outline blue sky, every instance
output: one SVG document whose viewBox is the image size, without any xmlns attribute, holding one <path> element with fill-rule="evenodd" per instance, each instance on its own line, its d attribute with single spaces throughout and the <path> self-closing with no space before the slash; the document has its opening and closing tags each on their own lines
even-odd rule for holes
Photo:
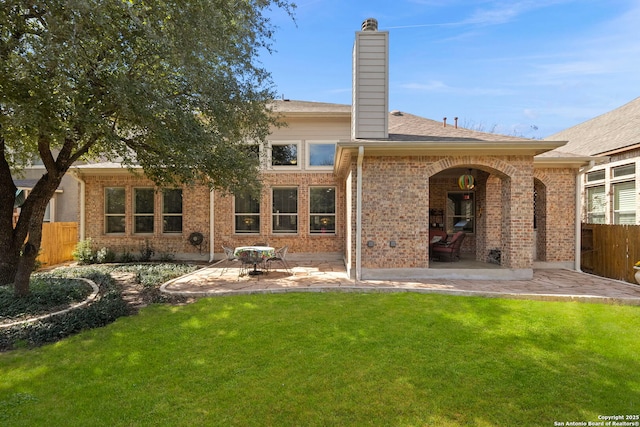
<svg viewBox="0 0 640 427">
<path fill-rule="evenodd" d="M 298 0 L 294 22 L 282 12 L 273 11 L 272 22 L 279 27 L 275 35 L 275 53 L 261 57 L 262 65 L 271 73 L 278 93 L 288 99 L 351 104 L 351 58 L 354 36 L 365 19 L 372 17 L 379 21 L 379 30 L 390 32 L 390 110 L 399 110 L 436 120 L 459 118 L 460 126 L 486 131 L 535 138 L 542 138 L 616 108 L 640 96 L 640 1 L 635 0 L 335 0 Z"/>
</svg>

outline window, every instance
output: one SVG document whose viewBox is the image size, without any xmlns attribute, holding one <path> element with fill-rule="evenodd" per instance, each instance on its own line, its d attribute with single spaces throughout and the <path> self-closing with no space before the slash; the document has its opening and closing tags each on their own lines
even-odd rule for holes
<svg viewBox="0 0 640 427">
<path fill-rule="evenodd" d="M 587 173 L 586 178 L 587 182 L 591 182 L 604 180 L 605 178 L 605 170 L 603 169 L 604 170 L 599 170 Z"/>
<path fill-rule="evenodd" d="M 314 168 L 329 169 L 333 167 L 334 163 L 335 150 L 336 144 L 332 142 L 331 143 L 323 142 L 309 142 L 307 146 L 307 163 L 310 168 Z"/>
<path fill-rule="evenodd" d="M 105 233 L 125 233 L 125 188 L 117 187 L 105 188 Z"/>
<path fill-rule="evenodd" d="M 605 186 L 598 186 L 596 187 L 591 187 L 587 188 L 586 200 L 587 206 L 587 223 L 598 224 L 605 224 L 605 211 L 606 207 Z"/>
<path fill-rule="evenodd" d="M 319 233 L 335 233 L 335 187 L 317 187 L 315 188 L 310 188 L 310 233 L 314 234 Z"/>
<path fill-rule="evenodd" d="M 298 167 L 298 143 L 272 143 L 272 150 L 271 161 L 272 166 L 277 167 Z"/>
<path fill-rule="evenodd" d="M 235 196 L 235 233 L 258 234 L 260 231 L 260 200 L 249 194 L 239 194 Z"/>
<path fill-rule="evenodd" d="M 475 210 L 474 205 L 474 193 L 470 192 L 449 192 L 447 198 L 446 227 L 447 232 L 451 233 L 459 231 L 464 231 L 468 233 L 474 233 L 474 214 Z"/>
<path fill-rule="evenodd" d="M 182 211 L 182 189 L 165 189 L 163 192 L 163 204 L 162 213 L 163 233 L 181 233 L 183 220 Z"/>
<path fill-rule="evenodd" d="M 612 172 L 613 178 L 616 178 L 626 176 L 631 176 L 635 175 L 635 164 L 629 164 L 621 166 L 615 167 L 612 169 L 613 173 Z"/>
<path fill-rule="evenodd" d="M 297 207 L 298 192 L 298 188 L 274 188 L 272 194 L 272 229 L 273 233 L 297 233 L 297 219 L 298 205 Z"/>
<path fill-rule="evenodd" d="M 134 233 L 153 233 L 154 229 L 154 188 L 134 188 Z"/>
<path fill-rule="evenodd" d="M 614 207 L 613 216 L 613 224 L 635 224 L 636 211 L 635 182 L 633 181 L 620 183 L 613 184 L 613 191 L 614 199 L 613 203 Z"/>
</svg>

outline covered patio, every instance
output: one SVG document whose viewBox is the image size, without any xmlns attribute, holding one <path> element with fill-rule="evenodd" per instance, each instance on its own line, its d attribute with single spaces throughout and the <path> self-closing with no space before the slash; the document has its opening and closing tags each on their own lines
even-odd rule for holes
<svg viewBox="0 0 640 427">
<path fill-rule="evenodd" d="M 357 281 L 349 279 L 343 261 L 290 261 L 291 275 L 280 269 L 274 270 L 264 275 L 239 277 L 240 263 L 223 260 L 207 266 L 199 270 L 166 283 L 162 287 L 162 291 L 170 294 L 194 297 L 203 297 L 260 293 L 340 291 L 345 292 L 406 292 L 439 293 L 463 296 L 474 296 L 551 301 L 574 301 L 594 303 L 640 305 L 640 286 L 566 269 L 534 269 L 533 280 L 484 280 L 469 278 L 458 278 L 407 280 L 365 280 Z M 484 268 L 488 265 L 474 260 L 464 259 L 456 263 L 435 263 L 434 270 L 442 265 L 442 269 L 472 271 L 479 267 Z M 498 270 L 502 267 L 494 266 L 488 268 Z"/>
</svg>

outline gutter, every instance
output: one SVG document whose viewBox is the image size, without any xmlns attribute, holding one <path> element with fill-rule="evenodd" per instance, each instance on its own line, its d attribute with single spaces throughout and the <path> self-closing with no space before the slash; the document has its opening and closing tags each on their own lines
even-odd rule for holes
<svg viewBox="0 0 640 427">
<path fill-rule="evenodd" d="M 363 181 L 362 176 L 362 166 L 364 154 L 364 146 L 359 146 L 358 150 L 357 167 L 357 183 L 356 206 L 356 281 L 360 281 L 362 272 L 362 185 Z"/>
</svg>

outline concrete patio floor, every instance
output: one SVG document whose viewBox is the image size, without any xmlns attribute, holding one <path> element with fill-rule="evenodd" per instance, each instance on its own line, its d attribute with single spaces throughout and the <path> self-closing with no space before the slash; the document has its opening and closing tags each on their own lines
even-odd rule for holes
<svg viewBox="0 0 640 427">
<path fill-rule="evenodd" d="M 512 281 L 432 279 L 397 281 L 356 281 L 348 278 L 344 264 L 340 261 L 327 261 L 289 262 L 292 272 L 291 276 L 282 269 L 273 270 L 266 274 L 252 276 L 246 275 L 239 277 L 239 262 L 227 261 L 219 261 L 187 275 L 177 278 L 162 285 L 162 291 L 169 294 L 196 297 L 219 296 L 237 294 L 262 293 L 339 291 L 346 292 L 409 292 L 438 293 L 468 296 L 476 296 L 555 301 L 573 301 L 614 304 L 640 305 L 640 286 L 620 281 L 569 270 L 555 269 L 546 269 L 534 270 L 533 280 Z"/>
</svg>

